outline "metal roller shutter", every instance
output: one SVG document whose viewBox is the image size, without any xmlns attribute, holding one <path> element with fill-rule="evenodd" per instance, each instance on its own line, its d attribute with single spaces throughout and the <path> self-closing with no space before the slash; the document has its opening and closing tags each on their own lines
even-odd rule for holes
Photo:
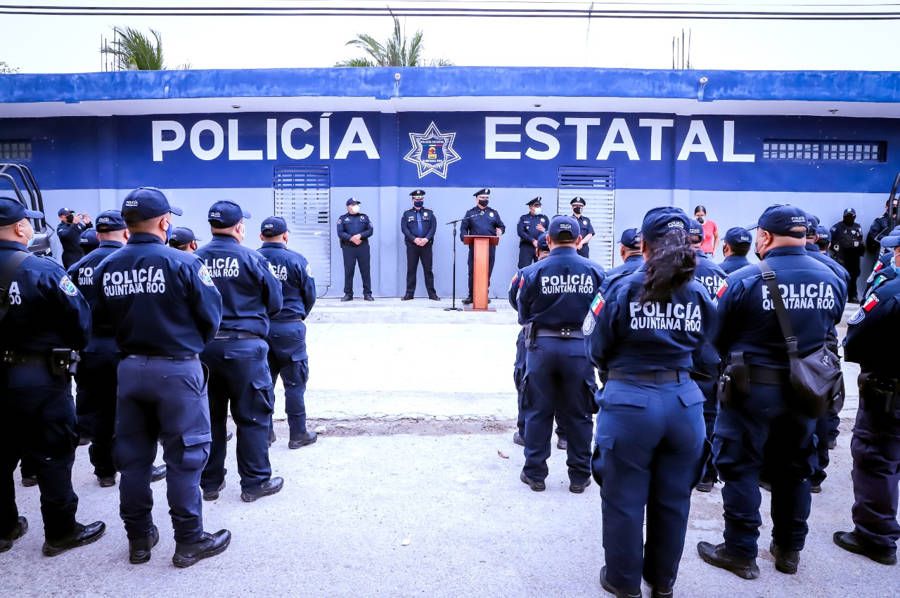
<svg viewBox="0 0 900 598">
<path fill-rule="evenodd" d="M 591 219 L 596 234 L 590 242 L 590 258 L 605 268 L 612 267 L 615 248 L 614 228 L 615 208 L 615 171 L 611 168 L 575 167 L 560 167 L 558 171 L 558 205 L 557 210 L 559 214 L 571 214 L 570 200 L 579 195 L 586 200 L 586 205 L 583 214 Z"/>
</svg>

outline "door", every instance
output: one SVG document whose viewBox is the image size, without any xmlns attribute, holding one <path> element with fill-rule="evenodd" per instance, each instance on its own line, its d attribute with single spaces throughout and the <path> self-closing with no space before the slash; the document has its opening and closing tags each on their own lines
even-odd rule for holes
<svg viewBox="0 0 900 598">
<path fill-rule="evenodd" d="M 558 205 L 557 210 L 559 214 L 571 214 L 570 201 L 577 196 L 582 197 L 586 203 L 583 214 L 591 219 L 596 234 L 589 244 L 591 258 L 605 268 L 612 267 L 615 248 L 614 227 L 615 205 L 615 187 L 614 168 L 578 167 L 560 167 L 558 171 Z"/>
</svg>

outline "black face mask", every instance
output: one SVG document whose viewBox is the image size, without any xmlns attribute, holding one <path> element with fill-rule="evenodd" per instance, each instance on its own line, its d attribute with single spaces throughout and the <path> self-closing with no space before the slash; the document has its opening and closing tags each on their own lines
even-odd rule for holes
<svg viewBox="0 0 900 598">
<path fill-rule="evenodd" d="M 843 217 L 843 222 L 848 225 L 852 225 L 855 221 L 855 216 L 851 215 L 847 215 Z"/>
<path fill-rule="evenodd" d="M 703 224 L 705 220 L 706 219 L 702 216 L 697 216 L 696 219 L 700 224 Z"/>
<path fill-rule="evenodd" d="M 580 206 L 573 206 L 573 213 L 577 214 L 581 214 L 583 208 Z"/>
<path fill-rule="evenodd" d="M 74 215 L 72 214 L 70 214 L 65 217 L 67 223 L 72 224 L 74 221 Z"/>
<path fill-rule="evenodd" d="M 483 200 L 478 200 L 478 204 L 482 209 L 486 208 L 489 204 L 489 200 L 485 199 Z"/>
</svg>

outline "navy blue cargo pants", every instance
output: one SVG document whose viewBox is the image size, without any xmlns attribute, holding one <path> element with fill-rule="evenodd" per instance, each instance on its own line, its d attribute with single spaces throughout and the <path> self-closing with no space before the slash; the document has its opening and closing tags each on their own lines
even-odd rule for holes
<svg viewBox="0 0 900 598">
<path fill-rule="evenodd" d="M 79 430 L 83 431 L 91 440 L 89 455 L 96 477 L 113 477 L 116 472 L 113 459 L 113 441 L 117 395 L 117 371 L 119 360 L 118 352 L 114 338 L 110 337 L 95 336 L 81 354 L 81 358 L 75 378 L 77 383 L 76 410 Z"/>
<path fill-rule="evenodd" d="M 285 409 L 288 421 L 291 439 L 297 439 L 307 433 L 305 400 L 304 396 L 309 375 L 308 358 L 306 347 L 306 327 L 304 322 L 300 319 L 292 321 L 272 321 L 268 340 L 269 346 L 268 361 L 273 388 L 279 374 L 282 378 L 285 394 Z"/>
</svg>

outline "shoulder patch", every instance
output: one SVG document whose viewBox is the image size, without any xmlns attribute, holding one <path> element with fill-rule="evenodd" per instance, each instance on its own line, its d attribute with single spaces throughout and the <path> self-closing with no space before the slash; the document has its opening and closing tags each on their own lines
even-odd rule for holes
<svg viewBox="0 0 900 598">
<path fill-rule="evenodd" d="M 305 271 L 307 276 L 312 278 L 313 276 L 313 272 L 310 264 L 308 262 L 305 267 Z"/>
<path fill-rule="evenodd" d="M 870 312 L 877 306 L 879 302 L 879 298 L 876 294 L 872 293 L 866 299 L 862 305 L 860 309 L 866 313 Z"/>
<path fill-rule="evenodd" d="M 598 316 L 602 310 L 605 304 L 605 300 L 602 293 L 598 292 L 594 298 L 592 302 L 590 307 L 590 311 L 594 316 Z"/>
<path fill-rule="evenodd" d="M 586 315 L 582 327 L 582 335 L 589 336 L 593 332 L 596 326 L 596 317 L 590 310 Z"/>
<path fill-rule="evenodd" d="M 854 313 L 848 320 L 848 325 L 856 325 L 863 321 L 867 313 L 862 308 L 858 308 Z"/>
<path fill-rule="evenodd" d="M 59 287 L 66 295 L 71 296 L 77 296 L 78 292 L 77 288 L 71 280 L 66 274 L 60 279 L 59 283 Z"/>
<path fill-rule="evenodd" d="M 718 299 L 722 297 L 725 293 L 727 291 L 728 285 L 727 280 L 723 280 L 720 286 L 716 292 L 716 298 Z"/>
<path fill-rule="evenodd" d="M 201 265 L 198 274 L 201 281 L 205 286 L 213 287 L 214 283 L 212 278 L 208 269 L 205 265 Z"/>
</svg>

